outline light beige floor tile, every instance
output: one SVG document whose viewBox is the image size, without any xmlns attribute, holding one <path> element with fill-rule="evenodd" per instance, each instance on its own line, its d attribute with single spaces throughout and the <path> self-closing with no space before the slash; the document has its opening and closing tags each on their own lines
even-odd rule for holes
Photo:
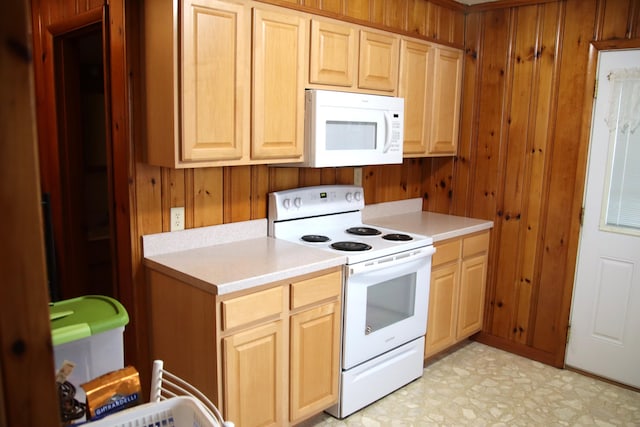
<svg viewBox="0 0 640 427">
<path fill-rule="evenodd" d="M 305 427 L 356 426 L 368 427 L 457 426 L 615 426 L 640 427 L 640 393 L 610 384 L 570 371 L 555 368 L 497 349 L 475 342 L 469 344 L 426 367 L 423 377 L 343 420 L 338 420 L 327 414 L 317 416 L 300 425 Z"/>
</svg>

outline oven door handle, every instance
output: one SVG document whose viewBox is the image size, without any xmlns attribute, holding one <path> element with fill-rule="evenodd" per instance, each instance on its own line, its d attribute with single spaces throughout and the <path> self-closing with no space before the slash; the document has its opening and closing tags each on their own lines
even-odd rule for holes
<svg viewBox="0 0 640 427">
<path fill-rule="evenodd" d="M 348 273 L 350 277 L 360 273 L 373 271 L 384 268 L 389 268 L 418 260 L 422 258 L 430 258 L 436 251 L 433 246 L 427 246 L 405 252 L 378 258 L 362 262 L 348 266 Z"/>
</svg>

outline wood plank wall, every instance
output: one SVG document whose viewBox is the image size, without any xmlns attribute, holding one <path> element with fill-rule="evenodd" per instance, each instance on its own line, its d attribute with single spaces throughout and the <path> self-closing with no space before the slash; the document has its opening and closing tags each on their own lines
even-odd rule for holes
<svg viewBox="0 0 640 427">
<path fill-rule="evenodd" d="M 581 145 L 582 111 L 592 103 L 592 89 L 586 85 L 590 41 L 639 37 L 638 1 L 633 0 L 569 0 L 523 4 L 515 1 L 472 8 L 466 19 L 466 40 L 465 79 L 460 151 L 454 177 L 452 213 L 495 220 L 492 238 L 487 308 L 484 331 L 479 340 L 557 366 L 563 365 L 578 238 L 584 179 L 585 145 Z"/>
</svg>

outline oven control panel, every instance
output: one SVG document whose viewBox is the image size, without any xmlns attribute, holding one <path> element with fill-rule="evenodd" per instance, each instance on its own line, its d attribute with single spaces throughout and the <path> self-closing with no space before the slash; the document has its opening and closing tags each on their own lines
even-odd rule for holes
<svg viewBox="0 0 640 427">
<path fill-rule="evenodd" d="M 318 186 L 304 187 L 270 193 L 268 203 L 269 219 L 277 221 L 353 211 L 362 210 L 364 206 L 364 196 L 362 187 L 350 185 L 327 185 L 325 186 Z"/>
</svg>

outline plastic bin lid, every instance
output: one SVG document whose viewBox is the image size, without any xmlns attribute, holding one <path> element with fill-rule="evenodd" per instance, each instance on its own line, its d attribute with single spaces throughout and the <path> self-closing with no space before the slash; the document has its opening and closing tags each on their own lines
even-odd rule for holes
<svg viewBox="0 0 640 427">
<path fill-rule="evenodd" d="M 126 325 L 129 321 L 128 313 L 122 304 L 116 300 L 106 296 L 91 295 L 55 302 L 49 305 L 53 345 L 59 345 L 84 338 L 119 327 Z"/>
</svg>

